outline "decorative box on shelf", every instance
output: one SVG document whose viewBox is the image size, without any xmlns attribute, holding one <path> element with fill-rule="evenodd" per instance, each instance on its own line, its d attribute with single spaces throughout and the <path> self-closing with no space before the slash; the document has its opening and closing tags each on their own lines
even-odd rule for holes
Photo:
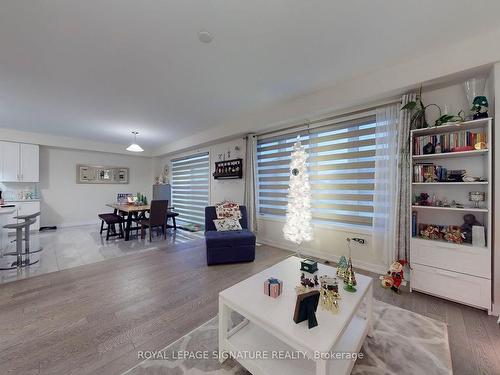
<svg viewBox="0 0 500 375">
<path fill-rule="evenodd" d="M 215 170 L 213 174 L 214 179 L 241 179 L 243 176 L 243 171 L 242 160 L 240 157 L 239 159 L 235 159 L 217 162 L 215 162 Z"/>
</svg>

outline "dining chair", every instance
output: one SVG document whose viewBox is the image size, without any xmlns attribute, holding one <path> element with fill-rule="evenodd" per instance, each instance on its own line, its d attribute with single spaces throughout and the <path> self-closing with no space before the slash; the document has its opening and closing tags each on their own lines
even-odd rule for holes
<svg viewBox="0 0 500 375">
<path fill-rule="evenodd" d="M 161 228 L 165 239 L 166 239 L 166 220 L 168 205 L 168 200 L 152 200 L 150 204 L 150 208 L 149 217 L 145 219 L 140 220 L 141 230 L 141 238 L 144 239 L 145 235 L 146 228 L 149 228 L 149 241 L 152 242 L 152 232 L 153 228 Z"/>
</svg>

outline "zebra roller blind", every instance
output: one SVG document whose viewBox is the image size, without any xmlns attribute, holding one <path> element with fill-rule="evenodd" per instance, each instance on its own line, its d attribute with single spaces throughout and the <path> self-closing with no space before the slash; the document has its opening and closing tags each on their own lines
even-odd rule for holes
<svg viewBox="0 0 500 375">
<path fill-rule="evenodd" d="M 286 213 L 290 157 L 293 145 L 298 135 L 309 154 L 308 164 L 310 177 L 312 198 L 312 215 L 315 222 L 328 223 L 361 227 L 372 227 L 376 143 L 375 136 L 376 123 L 374 114 L 347 121 L 335 123 L 326 122 L 311 130 L 304 129 L 282 135 L 259 138 L 257 146 L 258 172 L 258 210 L 260 215 L 284 217 Z"/>
<path fill-rule="evenodd" d="M 205 208 L 209 203 L 209 177 L 210 169 L 208 152 L 172 160 L 172 204 L 175 208 L 175 211 L 180 213 L 179 220 L 185 222 L 196 224 L 204 226 L 204 212 Z"/>
</svg>

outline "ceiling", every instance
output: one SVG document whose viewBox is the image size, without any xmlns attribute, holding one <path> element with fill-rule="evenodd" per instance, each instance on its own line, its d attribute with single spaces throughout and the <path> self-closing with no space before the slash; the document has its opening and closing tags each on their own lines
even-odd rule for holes
<svg viewBox="0 0 500 375">
<path fill-rule="evenodd" d="M 472 4 L 466 0 L 371 0 L 332 1 L 316 0 L 257 0 L 245 1 L 223 0 L 96 0 L 92 1 L 70 0 L 0 0 L 0 127 L 74 137 L 126 145 L 131 141 L 130 131 L 139 130 L 138 143 L 148 150 L 206 130 L 244 114 L 253 112 L 277 102 L 318 90 L 335 84 L 412 58 L 496 27 L 500 20 L 500 0 L 477 0 Z M 196 34 L 206 29 L 215 37 L 211 44 L 200 43 Z"/>
</svg>

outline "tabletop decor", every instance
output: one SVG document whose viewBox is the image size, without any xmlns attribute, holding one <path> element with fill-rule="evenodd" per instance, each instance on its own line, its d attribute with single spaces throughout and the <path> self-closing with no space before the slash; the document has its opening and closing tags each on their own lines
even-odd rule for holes
<svg viewBox="0 0 500 375">
<path fill-rule="evenodd" d="M 346 240 L 347 240 L 349 251 L 349 255 L 347 265 L 347 267 L 344 274 L 344 290 L 348 291 L 349 292 L 356 292 L 357 289 L 355 287 L 357 284 L 355 276 L 355 273 L 353 269 L 351 254 L 351 248 L 350 244 L 351 242 L 351 238 L 347 238 Z"/>
<path fill-rule="evenodd" d="M 321 293 L 320 302 L 320 306 L 325 310 L 329 311 L 333 313 L 337 313 L 340 308 L 340 304 L 341 296 L 338 290 L 338 283 L 336 277 L 331 277 L 324 275 L 320 277 Z"/>
<path fill-rule="evenodd" d="M 312 274 L 318 271 L 317 262 L 313 260 L 309 259 L 305 259 L 300 261 L 301 265 L 300 270 L 303 271 L 307 272 Z"/>
<path fill-rule="evenodd" d="M 337 277 L 338 277 L 343 279 L 345 275 L 345 272 L 347 268 L 347 260 L 345 256 L 343 254 L 339 259 L 337 266 L 337 272 L 336 270 Z"/>
<path fill-rule="evenodd" d="M 336 313 L 340 310 L 340 305 L 341 295 L 337 292 L 330 290 L 322 288 L 321 290 L 320 305 L 324 310 L 331 312 L 335 314 Z"/>
<path fill-rule="evenodd" d="M 357 284 L 354 269 L 353 271 L 352 261 L 351 257 L 349 257 L 348 262 L 348 267 L 345 273 L 344 280 L 344 290 L 345 290 L 349 292 L 356 292 L 357 289 L 355 287 Z"/>
<path fill-rule="evenodd" d="M 283 281 L 279 280 L 275 278 L 272 277 L 264 281 L 264 294 L 273 298 L 276 298 L 281 295 L 281 294 L 283 290 Z"/>
<path fill-rule="evenodd" d="M 312 290 L 312 291 L 304 293 L 298 295 L 297 298 L 293 319 L 295 323 L 299 323 L 306 320 L 308 321 L 308 328 L 310 329 L 316 327 L 318 324 L 316 317 L 316 312 L 319 301 L 320 293 L 318 290 Z"/>
</svg>

